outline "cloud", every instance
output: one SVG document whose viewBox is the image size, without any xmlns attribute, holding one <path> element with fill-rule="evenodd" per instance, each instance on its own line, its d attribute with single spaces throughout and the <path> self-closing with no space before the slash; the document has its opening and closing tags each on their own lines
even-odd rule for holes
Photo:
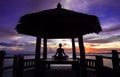
<svg viewBox="0 0 120 77">
<path fill-rule="evenodd" d="M 24 42 L 20 41 L 13 41 L 9 42 L 0 42 L 0 46 L 11 47 L 17 46 L 18 47 L 22 47 L 31 46 L 35 46 L 35 43 Z"/>
<path fill-rule="evenodd" d="M 120 41 L 120 35 L 114 35 L 116 36 L 107 37 L 103 37 L 101 36 L 97 38 L 91 37 L 93 36 L 84 38 L 84 42 L 87 43 L 102 43 L 100 44 L 104 43 L 108 43 L 118 41 Z"/>
<path fill-rule="evenodd" d="M 99 34 L 102 38 L 104 36 L 105 37 L 109 37 L 107 38 L 114 36 L 119 36 L 120 34 L 120 24 L 115 22 L 110 22 L 108 23 L 103 25 L 103 31 Z M 118 39 L 119 39 L 119 38 L 118 37 Z"/>
<path fill-rule="evenodd" d="M 0 48 L 1 50 L 12 51 L 35 51 L 35 43 L 23 42 L 16 41 L 12 41 L 12 42 L 7 43 L 9 42 L 0 42 Z"/>
<path fill-rule="evenodd" d="M 101 39 L 103 38 L 95 39 L 93 36 L 94 39 L 90 39 L 93 37 L 90 38 L 85 38 L 84 41 L 86 43 L 105 43 L 112 42 L 110 40 L 106 39 Z"/>
<path fill-rule="evenodd" d="M 16 44 L 3 42 L 0 42 L 0 46 L 4 46 L 9 47 L 16 46 Z"/>
<path fill-rule="evenodd" d="M 10 50 L 13 51 L 23 51 L 24 49 L 25 48 L 17 47 L 11 47 Z"/>
<path fill-rule="evenodd" d="M 109 24 L 109 27 L 103 29 L 103 32 L 113 32 L 120 31 L 120 24 L 115 25 L 116 24 L 114 24 L 110 26 Z"/>
<path fill-rule="evenodd" d="M 104 43 L 108 43 L 118 41 L 120 41 L 120 24 L 115 22 L 110 22 L 108 23 L 103 25 L 104 27 L 103 26 L 103 31 L 99 33 L 101 34 L 98 35 L 92 34 L 86 37 L 84 37 L 84 42 L 89 43 L 99 43 L 103 44 Z"/>
<path fill-rule="evenodd" d="M 0 39 L 5 39 L 6 37 L 6 39 L 14 37 L 18 35 L 15 31 L 15 30 L 9 27 L 5 27 L 0 25 Z"/>
<path fill-rule="evenodd" d="M 26 43 L 22 46 L 34 46 L 34 48 L 36 44 L 34 43 L 23 42 Z M 20 44 L 19 45 L 20 47 Z"/>
<path fill-rule="evenodd" d="M 82 0 L 61 0 L 63 7 L 64 8 L 77 11 L 81 11 L 84 12 L 88 10 L 88 7 L 89 5 L 86 1 Z"/>
<path fill-rule="evenodd" d="M 30 6 L 29 7 L 28 9 L 33 12 L 37 12 L 43 10 L 54 8 L 56 8 L 58 3 L 60 0 L 36 0 L 32 1 L 34 0 L 29 0 L 28 2 Z"/>
<path fill-rule="evenodd" d="M 108 1 L 102 0 L 91 0 L 93 1 L 89 0 L 61 0 L 62 3 L 64 8 L 73 10 L 81 12 L 87 12 L 91 9 L 89 8 L 95 8 L 95 6 L 102 6 L 108 3 Z"/>
</svg>

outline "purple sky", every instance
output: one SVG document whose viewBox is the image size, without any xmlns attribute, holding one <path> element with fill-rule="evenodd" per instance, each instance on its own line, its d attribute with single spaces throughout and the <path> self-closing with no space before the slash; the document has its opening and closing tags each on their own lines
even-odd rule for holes
<svg viewBox="0 0 120 77">
<path fill-rule="evenodd" d="M 107 50 L 114 49 L 120 49 L 120 10 L 120 0 L 0 0 L 0 50 L 4 49 L 5 50 L 21 50 L 30 51 L 34 51 L 35 45 L 35 37 L 28 36 L 19 34 L 15 31 L 15 28 L 18 22 L 20 17 L 26 14 L 40 11 L 53 8 L 56 8 L 58 2 L 60 2 L 61 3 L 63 8 L 68 9 L 75 11 L 89 14 L 98 16 L 101 24 L 101 26 L 103 29 L 103 31 L 98 34 L 89 34 L 84 36 L 84 41 L 86 46 L 87 44 L 87 47 L 90 47 L 98 49 L 109 49 Z M 70 39 L 62 40 L 64 39 L 55 40 L 49 39 L 48 42 L 48 46 L 54 45 L 53 46 L 53 47 L 57 45 L 59 42 L 63 42 L 64 44 L 69 46 L 70 43 L 67 41 L 70 41 Z"/>
</svg>

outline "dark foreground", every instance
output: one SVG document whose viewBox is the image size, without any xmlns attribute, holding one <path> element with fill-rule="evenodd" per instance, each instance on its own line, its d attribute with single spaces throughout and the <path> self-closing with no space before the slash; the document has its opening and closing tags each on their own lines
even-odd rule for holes
<svg viewBox="0 0 120 77">
<path fill-rule="evenodd" d="M 45 77 L 76 77 L 75 71 L 73 71 L 70 67 L 56 66 L 54 67 L 53 67 L 49 70 L 45 71 Z M 24 73 L 24 77 L 34 77 L 34 70 L 30 70 L 25 72 Z M 88 77 L 96 77 L 96 74 L 94 70 L 87 70 Z"/>
<path fill-rule="evenodd" d="M 52 66 L 50 70 L 46 70 L 45 73 L 45 77 L 76 77 L 76 75 L 75 71 L 72 70 L 70 66 Z M 34 67 L 33 69 L 27 70 L 24 71 L 24 76 L 22 77 L 35 77 L 35 73 L 33 72 L 35 72 Z M 110 68 L 104 68 L 103 74 L 102 77 L 116 77 L 112 75 L 112 72 Z M 87 69 L 87 77 L 97 77 L 96 71 L 95 70 Z M 10 72 L 12 72 L 12 70 L 11 70 L 7 72 L 4 72 L 3 77 L 15 77 L 13 76 L 12 76 Z"/>
<path fill-rule="evenodd" d="M 49 70 L 45 71 L 45 77 L 76 77 L 76 75 L 75 71 L 72 70 L 71 67 L 67 66 L 68 67 L 64 66 L 55 66 L 53 67 Z M 97 75 L 95 70 L 87 69 L 87 77 L 97 77 Z M 30 70 L 25 72 L 24 73 L 24 77 L 34 77 L 34 70 Z M 105 73 L 101 76 L 103 77 L 112 77 L 111 72 L 106 70 L 108 70 L 108 68 L 104 68 L 107 69 L 103 71 L 107 73 Z M 81 77 L 81 76 L 80 75 L 80 77 Z"/>
</svg>

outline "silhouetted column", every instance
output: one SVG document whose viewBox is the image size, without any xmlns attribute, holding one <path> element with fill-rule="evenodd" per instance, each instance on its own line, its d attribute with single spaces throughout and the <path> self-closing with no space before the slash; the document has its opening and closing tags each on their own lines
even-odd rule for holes
<svg viewBox="0 0 120 77">
<path fill-rule="evenodd" d="M 12 75 L 15 76 L 16 74 L 16 72 L 18 64 L 18 57 L 19 59 L 18 55 L 14 55 L 13 64 L 13 70 Z"/>
<path fill-rule="evenodd" d="M 40 59 L 41 49 L 41 39 L 42 38 L 38 37 L 36 39 L 36 50 L 35 55 L 35 59 L 38 60 Z"/>
<path fill-rule="evenodd" d="M 24 59 L 23 55 L 17 55 L 17 62 L 15 66 L 16 66 L 16 73 L 14 70 L 15 74 L 15 77 L 23 77 L 24 67 Z"/>
<path fill-rule="evenodd" d="M 96 56 L 96 65 L 95 63 L 96 67 L 97 77 L 102 77 L 103 75 L 103 57 L 101 56 Z"/>
<path fill-rule="evenodd" d="M 120 72 L 119 59 L 117 50 L 112 50 L 112 59 L 113 71 L 113 76 L 116 77 L 120 77 Z"/>
<path fill-rule="evenodd" d="M 36 45 L 35 58 L 35 77 L 39 77 L 39 76 L 40 65 L 39 67 L 40 63 L 41 49 L 41 39 L 42 38 L 38 37 L 36 39 Z"/>
<path fill-rule="evenodd" d="M 5 51 L 0 51 L 0 77 L 3 77 L 3 64 L 5 55 Z"/>
<path fill-rule="evenodd" d="M 45 37 L 43 40 L 44 45 L 43 54 L 43 59 L 47 59 L 47 39 Z"/>
<path fill-rule="evenodd" d="M 78 39 L 80 51 L 80 65 L 82 66 L 80 66 L 82 74 L 82 77 L 87 77 L 86 67 L 85 58 L 85 50 L 83 40 L 83 36 L 81 35 Z"/>
<path fill-rule="evenodd" d="M 76 59 L 76 52 L 75 45 L 75 41 L 73 37 L 72 40 L 72 45 L 73 55 L 73 59 Z"/>
</svg>

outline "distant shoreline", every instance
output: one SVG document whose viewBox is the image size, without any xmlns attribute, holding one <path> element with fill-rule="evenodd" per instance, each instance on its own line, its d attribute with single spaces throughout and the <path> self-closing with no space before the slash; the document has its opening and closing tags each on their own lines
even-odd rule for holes
<svg viewBox="0 0 120 77">
<path fill-rule="evenodd" d="M 16 55 L 20 54 L 23 55 L 28 56 L 35 55 L 35 52 L 31 51 L 6 51 L 6 56 L 9 56 L 7 57 L 11 56 L 10 57 Z M 105 52 L 101 53 L 88 53 L 84 54 L 87 56 L 92 55 L 99 55 L 110 54 L 111 55 L 113 53 L 109 52 Z M 54 55 L 56 53 L 54 51 L 50 51 L 50 53 L 48 50 L 47 54 L 50 55 Z M 64 52 L 67 54 L 71 56 L 72 56 L 72 52 Z M 76 55 L 79 56 L 80 54 L 80 52 L 76 52 Z M 120 54 L 120 52 L 117 53 Z M 41 55 L 42 55 L 42 54 L 41 53 Z"/>
</svg>

